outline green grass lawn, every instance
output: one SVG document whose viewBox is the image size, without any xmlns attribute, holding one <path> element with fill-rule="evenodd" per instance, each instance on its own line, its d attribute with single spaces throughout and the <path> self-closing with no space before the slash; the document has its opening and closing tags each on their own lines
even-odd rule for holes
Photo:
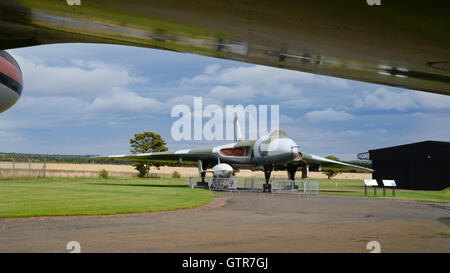
<svg viewBox="0 0 450 273">
<path fill-rule="evenodd" d="M 44 179 L 12 179 L 0 180 L 0 217 L 6 218 L 15 217 L 50 216 L 77 215 L 100 215 L 126 213 L 165 211 L 188 208 L 192 208 L 204 205 L 212 201 L 216 195 L 212 192 L 200 189 L 192 189 L 188 187 L 184 179 L 162 179 L 116 178 L 103 179 L 99 178 L 46 178 Z"/>
<path fill-rule="evenodd" d="M 375 197 L 373 188 L 368 187 L 368 197 L 373 198 L 384 198 L 402 200 L 449 203 L 450 201 L 450 191 L 448 188 L 441 191 L 406 190 L 396 189 L 394 198 L 392 195 L 392 189 L 386 189 L 386 196 L 384 197 L 382 188 L 377 188 L 377 194 Z M 337 180 L 337 181 L 325 179 L 311 179 L 319 181 L 320 191 L 321 194 L 329 194 L 353 196 L 365 197 L 364 186 L 364 182 L 361 180 Z"/>
<path fill-rule="evenodd" d="M 397 189 L 394 196 L 392 196 L 392 191 L 389 189 L 386 190 L 386 197 L 383 196 L 383 189 L 377 189 L 377 196 L 374 196 L 373 189 L 368 189 L 368 198 L 380 198 L 402 200 L 431 202 L 450 203 L 450 193 L 447 191 L 417 191 L 401 190 Z M 320 190 L 320 194 L 328 194 L 341 195 L 352 196 L 365 197 L 364 191 L 360 191 L 348 189 L 343 191 L 341 190 L 336 190 L 328 189 L 326 190 Z"/>
<path fill-rule="evenodd" d="M 440 191 L 424 191 L 416 190 L 418 191 L 396 189 L 396 196 L 393 198 L 391 189 L 386 189 L 386 197 L 383 196 L 383 188 L 377 188 L 377 196 L 374 196 L 373 188 L 368 188 L 368 198 L 383 198 L 401 200 L 448 203 L 450 202 L 450 188 Z M 361 197 L 365 197 L 363 180 L 351 179 L 344 180 L 332 179 L 321 179 L 309 178 L 306 180 L 318 181 L 319 183 L 320 194 L 326 194 L 350 196 Z M 260 178 L 256 184 L 260 184 L 265 183 Z"/>
<path fill-rule="evenodd" d="M 112 178 L 107 179 L 95 178 L 56 178 L 34 179 L 12 179 L 0 180 L 0 217 L 6 218 L 17 217 L 49 216 L 88 215 L 99 215 L 129 213 L 163 211 L 197 207 L 209 203 L 217 195 L 213 192 L 201 189 L 192 189 L 188 187 L 185 178 L 178 179 L 168 178 L 141 179 L 137 178 Z M 450 190 L 436 191 L 422 191 L 396 190 L 396 196 L 392 197 L 392 190 L 388 190 L 385 198 L 381 188 L 377 190 L 377 197 L 372 196 L 374 191 L 370 188 L 368 198 L 384 198 L 402 200 L 450 203 Z M 327 194 L 364 197 L 364 183 L 360 180 L 338 180 L 336 189 L 335 180 L 319 180 L 320 194 Z"/>
<path fill-rule="evenodd" d="M 364 182 L 363 180 L 353 179 L 340 180 L 336 179 L 312 179 L 308 178 L 307 180 L 319 181 L 320 188 L 347 188 L 360 189 L 358 188 L 364 189 Z"/>
</svg>

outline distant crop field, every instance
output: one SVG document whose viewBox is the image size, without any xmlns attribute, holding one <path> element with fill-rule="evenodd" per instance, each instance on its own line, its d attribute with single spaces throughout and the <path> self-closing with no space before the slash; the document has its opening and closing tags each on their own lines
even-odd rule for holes
<svg viewBox="0 0 450 273">
<path fill-rule="evenodd" d="M 44 163 L 35 163 L 17 162 L 14 164 L 11 162 L 0 162 L 0 178 L 40 177 L 97 177 L 99 171 L 104 169 L 110 172 L 111 176 L 124 177 L 135 177 L 138 173 L 132 165 L 100 164 L 86 164 L 64 163 L 46 163 L 44 176 Z M 176 171 L 183 177 L 198 177 L 198 169 L 194 167 L 174 167 L 162 166 L 159 170 L 153 166 L 150 170 L 151 175 L 168 178 Z M 333 178 L 337 180 L 348 179 L 364 179 L 373 177 L 370 173 L 342 173 Z M 236 173 L 236 177 L 246 177 L 263 178 L 265 174 L 261 171 L 242 170 Z M 287 179 L 287 171 L 273 171 L 271 177 Z M 310 172 L 310 178 L 319 179 L 325 179 L 326 177 L 322 172 Z M 301 172 L 297 172 L 296 178 L 301 180 Z"/>
<path fill-rule="evenodd" d="M 210 191 L 199 189 L 191 189 L 183 179 L 165 179 L 111 178 L 106 179 L 96 178 L 54 178 L 32 179 L 12 179 L 0 180 L 0 217 L 4 218 L 19 217 L 46 216 L 101 215 L 145 212 L 166 211 L 199 207 L 212 201 L 216 195 Z"/>
</svg>

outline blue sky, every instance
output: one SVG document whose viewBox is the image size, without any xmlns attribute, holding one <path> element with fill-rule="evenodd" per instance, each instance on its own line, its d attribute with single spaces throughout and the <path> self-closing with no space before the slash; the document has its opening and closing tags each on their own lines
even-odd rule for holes
<svg viewBox="0 0 450 273">
<path fill-rule="evenodd" d="M 184 104 L 192 107 L 194 96 L 202 96 L 203 104 L 232 105 L 280 105 L 280 126 L 304 151 L 323 156 L 332 154 L 346 160 L 355 159 L 356 153 L 388 146 L 426 140 L 450 141 L 450 97 L 416 91 L 311 74 L 188 54 L 140 48 L 112 45 L 82 44 L 58 44 L 10 50 L 22 68 L 25 86 L 22 97 L 14 107 L 0 115 L 0 152 L 64 154 L 120 154 L 129 152 L 129 140 L 136 132 L 153 131 L 161 134 L 168 144 L 169 149 L 215 145 L 224 142 L 216 141 L 175 141 L 170 134 L 171 127 L 176 119 L 170 117 L 173 105 Z"/>
</svg>

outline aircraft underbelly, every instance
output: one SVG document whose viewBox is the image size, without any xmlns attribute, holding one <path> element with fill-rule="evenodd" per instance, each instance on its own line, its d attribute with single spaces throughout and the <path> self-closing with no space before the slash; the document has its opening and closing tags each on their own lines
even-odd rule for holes
<svg viewBox="0 0 450 273">
<path fill-rule="evenodd" d="M 50 0 L 30 1 L 9 0 L 0 2 L 0 49 L 55 43 L 85 42 L 123 44 L 192 53 L 308 72 L 450 95 L 450 42 L 447 0 L 437 0 L 430 3 L 421 0 L 399 1 L 380 1 L 381 5 L 368 5 L 366 0 L 293 1 L 288 0 L 270 1 L 169 0 L 165 1 L 152 0 L 148 1 L 140 0 L 123 1 L 117 0 L 79 1 L 81 5 L 68 5 L 68 1 L 54 1 Z"/>
</svg>

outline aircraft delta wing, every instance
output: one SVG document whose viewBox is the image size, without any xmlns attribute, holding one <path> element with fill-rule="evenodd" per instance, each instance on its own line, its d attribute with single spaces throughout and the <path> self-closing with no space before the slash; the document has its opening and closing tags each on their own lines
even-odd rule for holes
<svg viewBox="0 0 450 273">
<path fill-rule="evenodd" d="M 218 153 L 213 152 L 213 148 L 206 148 L 204 149 L 188 149 L 173 151 L 159 152 L 135 154 L 102 156 L 90 158 L 93 160 L 109 160 L 140 161 L 190 161 L 194 162 L 200 160 L 207 160 L 214 161 L 221 160 L 223 163 L 228 161 L 222 157 Z M 336 170 L 340 170 L 373 172 L 372 169 L 329 159 L 311 154 L 302 152 L 300 158 L 292 160 L 291 162 L 284 164 L 279 164 L 273 163 L 280 169 L 289 166 L 304 166 L 305 164 L 312 165 L 320 165 L 322 170 L 331 169 Z M 241 165 L 247 165 L 243 161 Z M 238 166 L 241 164 L 237 163 L 233 164 Z"/>
<path fill-rule="evenodd" d="M 105 160 L 112 159 L 110 160 L 118 159 L 116 160 L 135 161 L 187 161 L 210 160 L 217 160 L 217 155 L 212 152 L 213 148 L 205 148 L 203 149 L 187 149 L 174 151 L 156 152 L 136 154 L 117 155 L 105 156 L 90 158 L 93 160 Z"/>
<path fill-rule="evenodd" d="M 337 161 L 307 153 L 302 153 L 302 157 L 293 161 L 293 162 L 287 165 L 300 166 L 305 166 L 317 165 L 319 170 L 328 170 L 349 171 L 368 172 L 372 172 L 375 170 L 368 168 L 364 167 L 343 162 Z"/>
<path fill-rule="evenodd" d="M 225 163 L 231 165 L 235 170 L 241 168 L 245 169 L 262 170 L 268 168 L 271 170 L 288 170 L 288 172 L 295 168 L 294 174 L 299 166 L 306 172 L 310 166 L 320 166 L 318 170 L 324 170 L 328 169 L 346 171 L 374 172 L 368 168 L 333 160 L 307 153 L 299 151 L 293 155 L 290 147 L 283 152 L 273 155 L 269 153 L 266 155 L 259 153 L 260 147 L 257 141 L 245 141 L 212 147 L 196 149 L 187 149 L 172 151 L 134 154 L 120 155 L 103 156 L 91 158 L 93 160 L 108 160 L 145 161 L 176 161 L 180 162 L 184 161 L 195 162 L 199 161 L 203 163 L 201 167 L 205 169 L 211 164 Z M 302 175 L 306 178 L 307 174 Z"/>
<path fill-rule="evenodd" d="M 240 1 L 206 0 L 98 0 L 94 1 L 66 0 L 43 0 L 35 1 L 5 0 L 0 2 L 0 49 L 6 49 L 54 43 L 107 43 L 145 47 L 197 54 L 350 79 L 450 95 L 450 38 L 448 34 L 450 27 L 448 0 L 425 1 L 421 0 L 395 1 L 343 0 L 325 0 L 317 1 L 281 0 L 277 1 L 263 0 Z"/>
<path fill-rule="evenodd" d="M 337 161 L 306 153 L 300 151 L 300 147 L 291 139 L 287 137 L 286 133 L 282 130 L 276 129 L 256 140 L 244 141 L 241 132 L 237 117 L 234 118 L 234 143 L 205 148 L 195 149 L 186 149 L 174 151 L 156 152 L 136 154 L 95 157 L 90 159 L 97 160 L 113 159 L 132 161 L 198 161 L 199 174 L 202 180 L 201 183 L 205 183 L 206 172 L 212 172 L 214 177 L 219 178 L 230 178 L 234 172 L 241 168 L 264 171 L 266 183 L 263 190 L 271 191 L 270 178 L 272 170 L 287 170 L 289 179 L 294 181 L 297 169 L 301 166 L 302 172 L 302 178 L 308 178 L 309 166 L 317 166 L 319 170 L 323 169 L 344 170 L 355 170 L 365 172 L 373 172 L 372 169 Z M 213 165 L 213 169 L 208 169 L 209 165 Z"/>
<path fill-rule="evenodd" d="M 223 145 L 212 147 L 192 149 L 185 149 L 173 151 L 158 152 L 154 152 L 137 154 L 117 155 L 93 157 L 92 160 L 113 160 L 138 161 L 179 161 L 177 162 L 187 161 L 196 162 L 194 161 L 216 162 L 220 159 L 226 161 L 230 161 L 234 163 L 245 162 L 241 159 L 247 159 L 252 157 L 251 153 L 251 149 L 256 141 L 243 141 L 240 142 Z"/>
</svg>

